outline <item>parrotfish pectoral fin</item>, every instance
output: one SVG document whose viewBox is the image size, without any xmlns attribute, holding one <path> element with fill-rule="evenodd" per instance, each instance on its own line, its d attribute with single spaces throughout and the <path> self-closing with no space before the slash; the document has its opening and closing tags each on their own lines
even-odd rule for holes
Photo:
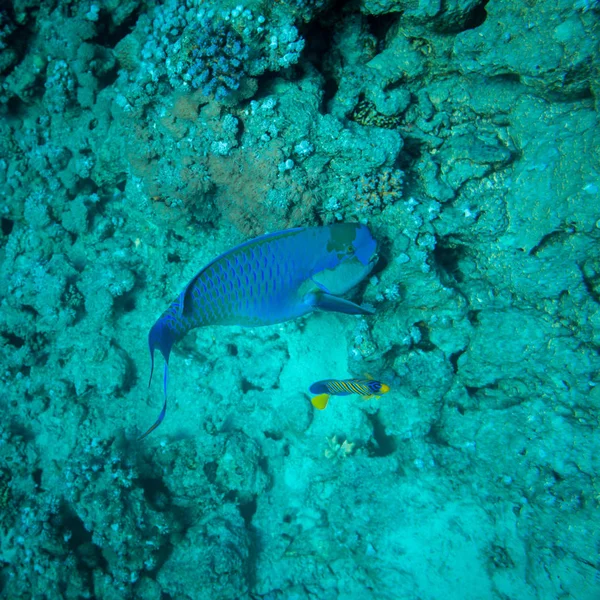
<svg viewBox="0 0 600 600">
<path fill-rule="evenodd" d="M 312 405 L 319 410 L 324 410 L 328 404 L 329 396 L 328 394 L 321 394 L 312 398 L 311 401 Z"/>
<path fill-rule="evenodd" d="M 314 296 L 314 307 L 320 310 L 328 312 L 337 312 L 356 315 L 372 315 L 376 312 L 370 308 L 360 306 L 348 300 L 325 293 L 316 293 Z"/>
<path fill-rule="evenodd" d="M 310 280 L 313 284 L 319 288 L 322 292 L 329 294 L 330 292 L 325 285 L 320 282 L 316 280 L 315 276 L 312 276 Z"/>
</svg>

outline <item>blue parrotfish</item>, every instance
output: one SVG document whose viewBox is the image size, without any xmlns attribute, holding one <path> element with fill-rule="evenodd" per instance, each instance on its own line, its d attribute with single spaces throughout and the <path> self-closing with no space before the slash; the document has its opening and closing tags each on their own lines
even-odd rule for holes
<svg viewBox="0 0 600 600">
<path fill-rule="evenodd" d="M 357 394 L 366 400 L 373 398 L 378 398 L 390 390 L 389 386 L 381 382 L 371 378 L 365 379 L 348 379 L 344 380 L 332 379 L 323 380 L 313 383 L 310 387 L 310 392 L 316 395 L 310 400 L 314 407 L 320 410 L 324 410 L 328 404 L 330 396 L 345 396 L 353 394 Z"/>
<path fill-rule="evenodd" d="M 262 326 L 288 321 L 316 310 L 338 312 L 357 315 L 372 315 L 374 311 L 340 297 L 364 279 L 371 271 L 377 261 L 377 243 L 366 225 L 347 223 L 339 223 L 326 226 L 298 228 L 267 234 L 244 243 L 222 254 L 207 265 L 192 279 L 151 328 L 148 339 L 151 359 L 151 382 L 154 365 L 154 351 L 159 350 L 165 361 L 163 383 L 164 404 L 158 418 L 142 438 L 154 430 L 164 420 L 167 404 L 168 363 L 172 347 L 192 329 L 203 326 L 224 325 Z"/>
</svg>

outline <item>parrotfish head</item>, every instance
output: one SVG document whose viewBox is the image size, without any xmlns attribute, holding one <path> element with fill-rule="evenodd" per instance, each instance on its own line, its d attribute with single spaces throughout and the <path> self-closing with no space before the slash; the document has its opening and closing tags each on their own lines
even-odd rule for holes
<svg viewBox="0 0 600 600">
<path fill-rule="evenodd" d="M 371 272 L 378 259 L 377 252 L 377 243 L 366 225 L 358 224 L 352 224 L 342 223 L 329 226 L 330 237 L 327 247 L 327 252 L 334 252 L 337 258 L 335 266 L 313 275 L 313 281 L 329 293 L 335 295 L 341 295 L 347 292 L 365 278 Z"/>
<path fill-rule="evenodd" d="M 358 225 L 355 232 L 355 237 L 352 243 L 353 250 L 356 257 L 362 265 L 369 268 L 369 273 L 377 261 L 378 257 L 376 253 L 377 249 L 377 243 L 367 226 L 363 225 Z"/>
</svg>

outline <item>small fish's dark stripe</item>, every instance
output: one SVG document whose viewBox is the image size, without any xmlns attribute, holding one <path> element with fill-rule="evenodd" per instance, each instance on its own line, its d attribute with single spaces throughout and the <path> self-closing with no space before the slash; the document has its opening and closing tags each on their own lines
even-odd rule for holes
<svg viewBox="0 0 600 600">
<path fill-rule="evenodd" d="M 346 391 L 346 387 L 344 382 L 342 381 L 336 381 L 335 383 L 336 391 Z"/>
</svg>

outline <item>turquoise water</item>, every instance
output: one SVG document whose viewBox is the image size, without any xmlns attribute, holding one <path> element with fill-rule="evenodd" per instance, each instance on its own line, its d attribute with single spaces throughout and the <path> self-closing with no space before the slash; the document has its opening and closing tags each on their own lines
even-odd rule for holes
<svg viewBox="0 0 600 600">
<path fill-rule="evenodd" d="M 600 248 L 599 5 L 595 0 L 414 2 L 394 0 L 256 2 L 15 0 L 0 3 L 0 409 L 0 597 L 9 599 L 304 600 L 418 599 L 423 600 L 594 600 L 600 597 L 600 479 L 598 463 L 600 391 Z M 169 412 L 160 427 L 139 441 L 163 405 L 160 356 L 149 388 L 148 331 L 192 278 L 211 260 L 254 237 L 295 227 L 327 227 L 340 222 L 365 224 L 377 241 L 379 261 L 344 297 L 374 315 L 319 311 L 268 327 L 208 326 L 191 330 L 175 345 L 169 361 Z M 322 412 L 311 404 L 310 386 L 321 379 L 377 379 L 391 388 L 378 399 L 333 395 Z M 322 272 L 304 280 L 303 292 L 324 281 Z M 330 276 L 339 282 L 352 276 L 338 270 Z M 297 262 L 315 249 L 309 246 L 298 251 Z"/>
</svg>

